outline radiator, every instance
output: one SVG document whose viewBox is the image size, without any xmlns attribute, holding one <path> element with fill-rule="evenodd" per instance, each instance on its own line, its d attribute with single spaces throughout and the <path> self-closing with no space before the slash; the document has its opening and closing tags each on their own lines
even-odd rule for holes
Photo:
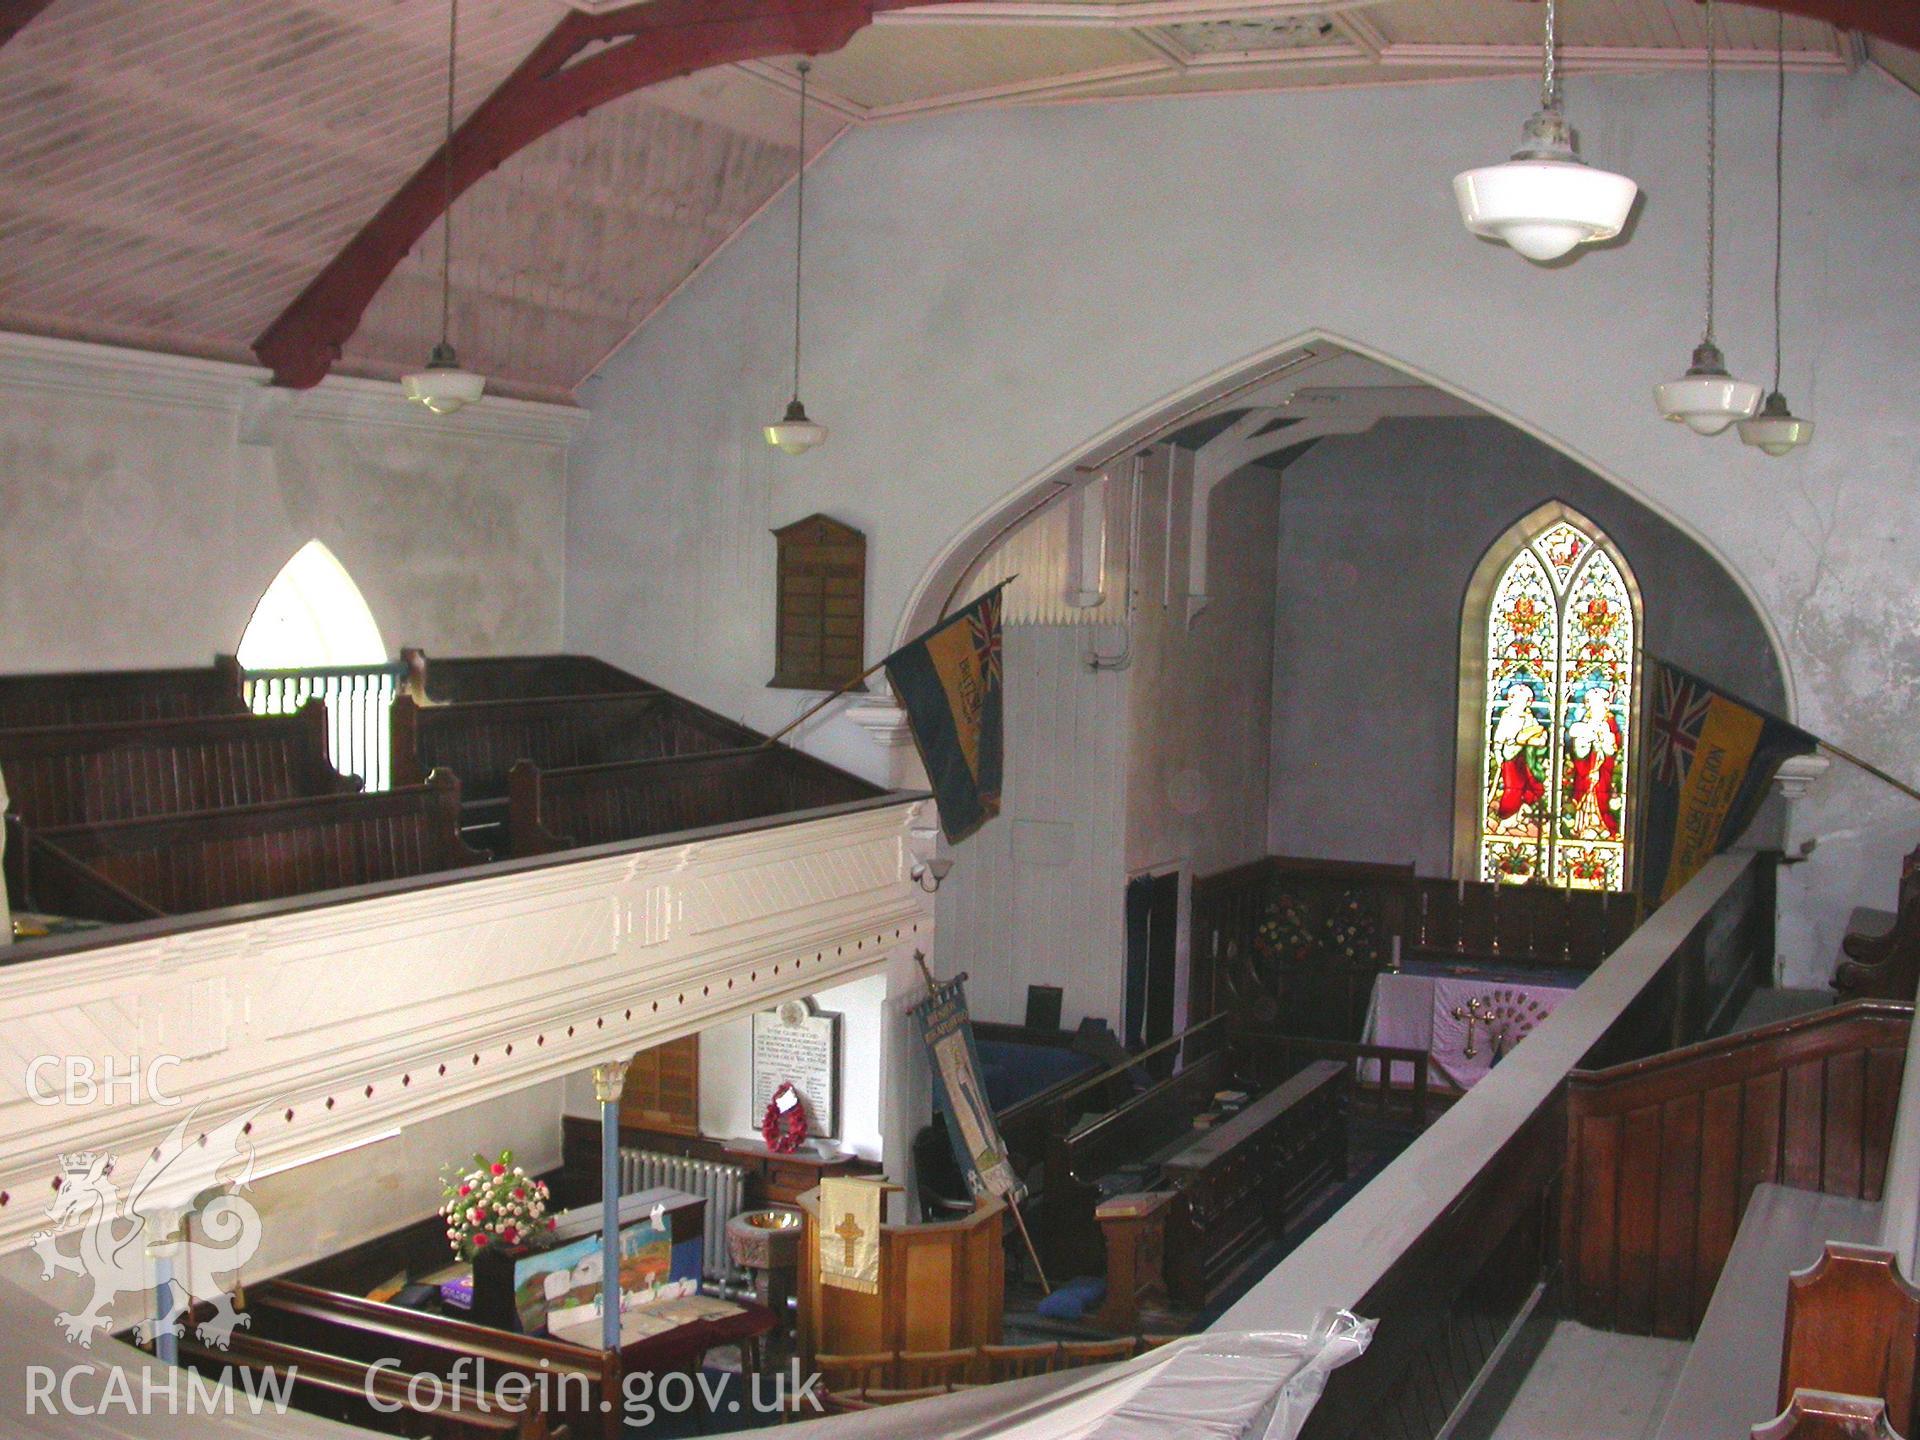
<svg viewBox="0 0 1920 1440">
<path fill-rule="evenodd" d="M 725 1279 L 731 1268 L 725 1232 L 726 1222 L 745 1208 L 746 1174 L 744 1167 L 623 1146 L 619 1152 L 622 1194 L 629 1194 L 663 1186 L 705 1198 L 702 1269 L 706 1279 Z"/>
</svg>

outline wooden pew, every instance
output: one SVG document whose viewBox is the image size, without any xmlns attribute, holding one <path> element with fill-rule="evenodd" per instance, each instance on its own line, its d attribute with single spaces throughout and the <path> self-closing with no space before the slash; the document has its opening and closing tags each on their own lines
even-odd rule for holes
<svg viewBox="0 0 1920 1440">
<path fill-rule="evenodd" d="M 660 757 L 739 747 L 759 742 L 755 733 L 658 690 L 623 694 L 461 702 L 422 707 L 408 694 L 396 698 L 390 710 L 394 783 L 417 783 L 434 768 L 447 768 L 460 777 L 468 803 L 499 800 L 507 795 L 510 768 L 523 759 L 551 768 Z"/>
<path fill-rule="evenodd" d="M 241 670 L 235 658 L 221 655 L 210 667 L 0 674 L 0 728 L 76 725 L 245 713 Z"/>
<path fill-rule="evenodd" d="M 114 923 L 183 914 L 427 874 L 484 860 L 459 838 L 459 784 L 451 775 L 436 772 L 425 784 L 366 795 L 341 795 L 29 831 L 24 886 L 36 909 Z"/>
<path fill-rule="evenodd" d="M 1789 1282 L 1778 1401 L 1784 1411 L 1798 1390 L 1812 1389 L 1875 1397 L 1885 1400 L 1887 1420 L 1896 1432 L 1911 1433 L 1916 1397 L 1916 1363 L 1920 1358 L 1920 1293 L 1900 1275 L 1891 1251 L 1829 1239 L 1817 1263 L 1792 1275 Z"/>
<path fill-rule="evenodd" d="M 653 691 L 659 688 L 596 657 L 570 654 L 431 658 L 419 647 L 402 647 L 401 656 L 413 695 L 430 703 L 525 699 Z"/>
<path fill-rule="evenodd" d="M 294 1408 L 369 1430 L 440 1440 L 550 1440 L 546 1413 L 531 1403 L 491 1385 L 483 1395 L 468 1376 L 457 1394 L 437 1375 L 416 1387 L 418 1373 L 259 1338 L 237 1329 L 226 1350 L 213 1350 L 189 1338 L 179 1341 L 180 1363 L 203 1375 L 243 1386 L 235 1371 L 274 1376 L 273 1384 L 286 1386 Z M 269 1392 L 256 1380 L 258 1394 Z"/>
<path fill-rule="evenodd" d="M 1346 1179 L 1347 1150 L 1346 1109 L 1352 1066 L 1321 1059 L 1207 1131 L 1161 1165 L 1161 1184 L 1179 1193 L 1182 1202 L 1169 1215 L 1166 1253 L 1168 1294 L 1176 1306 L 1198 1310 L 1272 1238 L 1276 1238 L 1322 1187 Z"/>
<path fill-rule="evenodd" d="M 1891 929 L 1875 934 L 1851 932 L 1842 939 L 1843 959 L 1837 967 L 1832 986 L 1842 1000 L 1880 998 L 1905 1002 L 1913 1000 L 1920 983 L 1920 847 L 1905 856 L 1899 883 L 1897 911 Z"/>
<path fill-rule="evenodd" d="M 547 1401 L 542 1418 L 551 1432 L 566 1426 L 574 1440 L 594 1435 L 618 1440 L 622 1432 L 620 1352 L 588 1349 L 554 1340 L 527 1336 L 283 1280 L 249 1287 L 247 1309 L 255 1336 L 355 1361 L 395 1360 L 404 1371 L 448 1377 L 459 1362 L 470 1386 L 476 1360 L 484 1363 L 490 1376 L 524 1375 L 533 1382 L 532 1399 Z"/>
<path fill-rule="evenodd" d="M 878 796 L 882 790 L 796 750 L 778 746 L 758 746 L 706 753 L 548 769 L 524 760 L 513 767 L 509 783 L 508 854 L 518 857 L 801 811 Z"/>
<path fill-rule="evenodd" d="M 1102 1272 L 1104 1248 L 1095 1212 L 1101 1198 L 1100 1180 L 1130 1164 L 1151 1163 L 1155 1152 L 1170 1147 L 1191 1134 L 1192 1117 L 1210 1106 L 1214 1094 L 1233 1080 L 1225 1050 L 1206 1054 L 1172 1076 L 1151 1085 L 1103 1113 L 1087 1118 L 1066 1133 L 1050 1136 L 1046 1149 L 1037 1238 L 1050 1271 L 1065 1274 L 1093 1274 Z"/>
<path fill-rule="evenodd" d="M 1775 1420 L 1751 1429 L 1752 1440 L 1903 1440 L 1888 1422 L 1885 1403 L 1876 1398 L 1802 1389 L 1794 1394 L 1785 1412 Z"/>
<path fill-rule="evenodd" d="M 0 770 L 6 777 L 10 806 L 29 827 L 40 829 L 360 791 L 361 779 L 337 773 L 328 757 L 328 717 L 324 701 L 312 700 L 295 715 L 259 716 L 248 714 L 0 730 Z"/>
</svg>

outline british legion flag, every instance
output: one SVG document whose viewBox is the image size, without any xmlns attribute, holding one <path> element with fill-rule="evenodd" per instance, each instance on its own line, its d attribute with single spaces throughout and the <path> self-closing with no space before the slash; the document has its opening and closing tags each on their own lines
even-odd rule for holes
<svg viewBox="0 0 1920 1440">
<path fill-rule="evenodd" d="M 1657 901 L 1669 898 L 1713 856 L 1737 841 L 1754 817 L 1782 760 L 1815 750 L 1816 738 L 1785 721 L 1743 703 L 1688 672 L 1657 659 L 1650 666 L 1649 750 L 1639 868 L 1641 894 Z"/>
<path fill-rule="evenodd" d="M 1003 741 L 1002 593 L 1004 581 L 888 658 L 884 663 L 895 694 L 903 706 L 937 800 L 942 828 L 950 843 L 966 838 L 1000 811 Z"/>
</svg>

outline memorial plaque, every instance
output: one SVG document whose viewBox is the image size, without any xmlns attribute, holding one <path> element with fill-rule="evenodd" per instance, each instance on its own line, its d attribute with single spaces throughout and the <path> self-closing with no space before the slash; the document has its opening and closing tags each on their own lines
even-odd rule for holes
<svg viewBox="0 0 1920 1440">
<path fill-rule="evenodd" d="M 752 1072 L 753 1113 L 757 1122 L 781 1083 L 791 1083 L 802 1099 L 810 1137 L 838 1138 L 840 1131 L 839 1101 L 840 1015 L 818 1012 L 810 1000 L 792 1000 L 774 1010 L 757 1013 L 753 1021 Z"/>
<path fill-rule="evenodd" d="M 864 691 L 865 683 L 857 683 L 864 670 L 864 593 L 867 545 L 863 533 L 819 513 L 775 531 L 777 554 L 776 672 L 769 685 L 778 688 L 835 690 L 845 685 Z"/>
</svg>

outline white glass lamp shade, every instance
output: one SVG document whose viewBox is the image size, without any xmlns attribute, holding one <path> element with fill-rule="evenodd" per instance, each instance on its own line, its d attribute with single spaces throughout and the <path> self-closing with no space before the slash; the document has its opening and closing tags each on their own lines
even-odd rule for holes
<svg viewBox="0 0 1920 1440">
<path fill-rule="evenodd" d="M 1783 395 L 1776 391 L 1768 395 L 1764 405 L 1758 414 L 1738 422 L 1740 437 L 1743 443 L 1760 449 L 1770 456 L 1781 457 L 1811 441 L 1814 428 L 1813 422 L 1793 416 Z"/>
<path fill-rule="evenodd" d="M 1582 244 L 1611 239 L 1622 231 L 1638 191 L 1632 179 L 1590 167 L 1577 156 L 1566 121 L 1554 112 L 1541 111 L 1526 124 L 1522 149 L 1505 163 L 1464 171 L 1452 181 L 1463 223 L 1474 234 L 1504 242 L 1530 260 L 1543 263 L 1561 257 Z"/>
<path fill-rule="evenodd" d="M 481 399 L 486 382 L 484 376 L 461 369 L 452 347 L 443 343 L 435 346 L 425 370 L 408 374 L 402 378 L 403 390 L 409 400 L 418 402 L 437 415 L 449 414 Z"/>
<path fill-rule="evenodd" d="M 1758 384 L 1737 380 L 1726 371 L 1723 354 L 1709 341 L 1695 348 L 1692 365 L 1681 378 L 1655 386 L 1657 408 L 1666 419 L 1684 424 L 1701 436 L 1718 435 L 1735 422 L 1752 416 L 1760 406 L 1762 390 Z"/>
<path fill-rule="evenodd" d="M 791 455 L 799 455 L 819 446 L 827 437 L 827 428 L 810 420 L 797 397 L 789 405 L 781 421 L 765 426 L 763 432 L 768 443 Z"/>
</svg>

